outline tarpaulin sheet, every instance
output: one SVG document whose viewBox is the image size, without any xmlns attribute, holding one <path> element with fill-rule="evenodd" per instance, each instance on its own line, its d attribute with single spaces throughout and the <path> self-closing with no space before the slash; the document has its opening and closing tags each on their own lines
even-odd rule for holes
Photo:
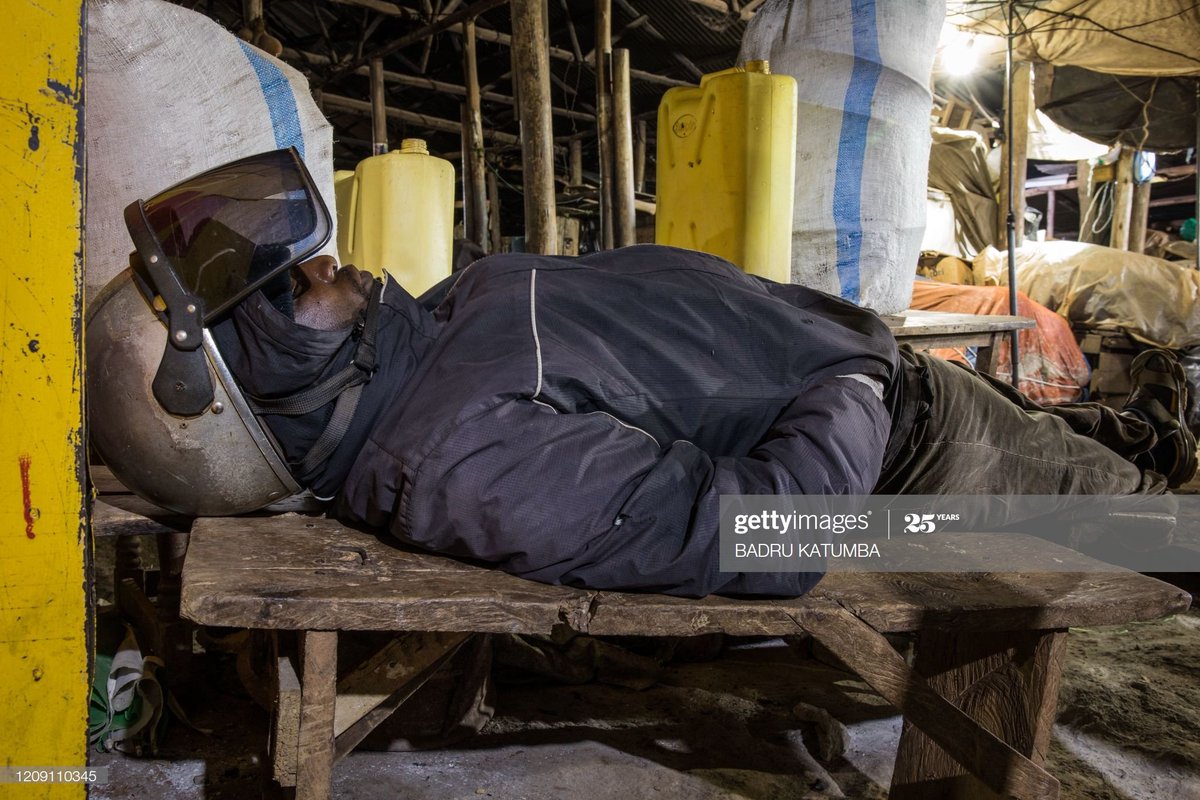
<svg viewBox="0 0 1200 800">
<path fill-rule="evenodd" d="M 1075 325 L 1119 330 L 1144 343 L 1178 350 L 1200 345 L 1200 275 L 1190 262 L 1174 262 L 1097 245 L 1062 241 L 1027 244 L 1016 251 L 1018 286 L 1027 296 L 1051 309 Z M 1007 284 L 1007 255 L 990 247 L 974 259 L 976 282 Z"/>
<path fill-rule="evenodd" d="M 947 193 L 953 206 L 957 228 L 958 245 L 962 253 L 971 255 L 994 243 L 999 211 L 986 161 L 987 149 L 980 135 L 972 131 L 962 131 L 936 127 L 931 130 L 932 142 L 929 161 L 928 186 Z"/>
<path fill-rule="evenodd" d="M 1077 401 L 1082 398 L 1090 377 L 1089 366 L 1075 339 L 1069 326 L 1061 317 L 1018 292 L 1018 315 L 1035 318 L 1036 327 L 1018 331 L 1020 365 L 1019 389 L 1028 397 L 1043 405 Z M 987 315 L 1005 315 L 1009 313 L 1008 289 L 1003 287 L 961 286 L 921 280 L 914 282 L 911 308 L 926 310 Z M 1011 381 L 1011 362 L 1009 338 L 1004 336 L 999 344 L 1000 354 L 996 376 Z M 964 348 L 942 348 L 931 351 L 935 356 L 968 364 Z"/>
<path fill-rule="evenodd" d="M 1200 55 L 1196 43 L 1200 38 L 1200 5 L 1193 0 L 1138 0 L 1134 2 L 1115 0 L 1046 0 L 1042 2 L 1017 4 L 1015 15 L 1014 59 L 1042 61 L 1061 66 L 1078 66 L 1095 71 L 1121 75 L 1176 76 L 1200 74 Z M 1002 64 L 1008 27 L 1006 17 L 1008 4 L 953 0 L 948 5 L 948 21 L 966 30 L 988 35 L 983 45 Z"/>
</svg>

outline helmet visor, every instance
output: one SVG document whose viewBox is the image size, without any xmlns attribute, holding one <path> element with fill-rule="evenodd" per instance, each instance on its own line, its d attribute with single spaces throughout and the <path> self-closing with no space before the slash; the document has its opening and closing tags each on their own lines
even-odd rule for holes
<svg viewBox="0 0 1200 800">
<path fill-rule="evenodd" d="M 330 215 L 295 149 L 268 152 L 232 162 L 177 184 L 143 203 L 144 217 L 184 288 L 203 302 L 205 325 L 275 279 L 288 291 L 286 270 L 323 246 L 331 234 Z"/>
</svg>

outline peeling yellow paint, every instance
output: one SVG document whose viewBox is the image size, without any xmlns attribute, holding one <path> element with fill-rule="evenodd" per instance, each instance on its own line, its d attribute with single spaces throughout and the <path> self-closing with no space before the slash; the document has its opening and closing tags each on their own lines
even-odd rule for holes
<svg viewBox="0 0 1200 800">
<path fill-rule="evenodd" d="M 81 485 L 82 453 L 81 297 L 82 209 L 82 8 L 80 0 L 41 0 L 6 4 L 0 42 L 6 65 L 0 72 L 0 224 L 0 490 L 0 702 L 6 721 L 0 728 L 0 766 L 83 766 L 86 759 L 90 611 L 85 581 L 86 523 Z M 85 789 L 79 784 L 0 786 L 0 796 L 18 798 L 83 798 Z"/>
</svg>

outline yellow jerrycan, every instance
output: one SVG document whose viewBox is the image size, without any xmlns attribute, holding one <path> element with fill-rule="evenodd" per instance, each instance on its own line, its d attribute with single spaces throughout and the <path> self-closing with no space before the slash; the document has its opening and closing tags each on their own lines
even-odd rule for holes
<svg viewBox="0 0 1200 800">
<path fill-rule="evenodd" d="M 339 232 L 339 253 L 343 261 L 378 275 L 386 271 L 414 296 L 419 295 L 450 274 L 452 269 L 455 190 L 454 169 L 449 161 L 429 155 L 425 141 L 418 139 L 404 139 L 399 150 L 364 159 L 357 166 L 349 189 L 340 192 L 335 179 L 335 192 L 339 221 L 348 220 L 349 237 Z M 343 194 L 349 207 L 342 213 Z"/>
<path fill-rule="evenodd" d="M 353 236 L 353 227 L 354 223 L 353 212 L 355 203 L 356 185 L 356 172 L 352 170 L 335 170 L 333 177 L 336 210 L 337 234 L 337 239 L 336 243 L 339 261 L 343 264 L 353 263 L 350 257 L 350 246 Z"/>
<path fill-rule="evenodd" d="M 791 234 L 793 218 L 797 97 L 796 81 L 791 76 L 770 74 L 767 61 L 748 61 L 745 65 L 703 76 L 698 87 L 676 87 L 665 92 L 658 111 L 656 243 L 715 254 L 754 274 L 785 283 L 791 280 Z"/>
</svg>

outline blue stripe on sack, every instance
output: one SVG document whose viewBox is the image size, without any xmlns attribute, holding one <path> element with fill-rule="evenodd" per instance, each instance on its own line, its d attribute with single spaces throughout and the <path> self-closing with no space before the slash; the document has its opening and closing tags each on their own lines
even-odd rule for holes
<svg viewBox="0 0 1200 800">
<path fill-rule="evenodd" d="M 872 101 L 882 69 L 877 32 L 875 0 L 851 0 L 854 64 L 844 100 L 833 196 L 833 216 L 836 229 L 837 267 L 842 297 L 857 303 L 860 295 L 860 259 L 862 239 L 861 198 L 863 169 Z"/>
<path fill-rule="evenodd" d="M 276 147 L 280 149 L 295 146 L 302 159 L 304 156 L 304 140 L 297 107 L 292 87 L 278 66 L 266 59 L 261 52 L 246 42 L 239 40 L 239 44 L 253 68 L 259 81 L 272 123 Z"/>
</svg>

